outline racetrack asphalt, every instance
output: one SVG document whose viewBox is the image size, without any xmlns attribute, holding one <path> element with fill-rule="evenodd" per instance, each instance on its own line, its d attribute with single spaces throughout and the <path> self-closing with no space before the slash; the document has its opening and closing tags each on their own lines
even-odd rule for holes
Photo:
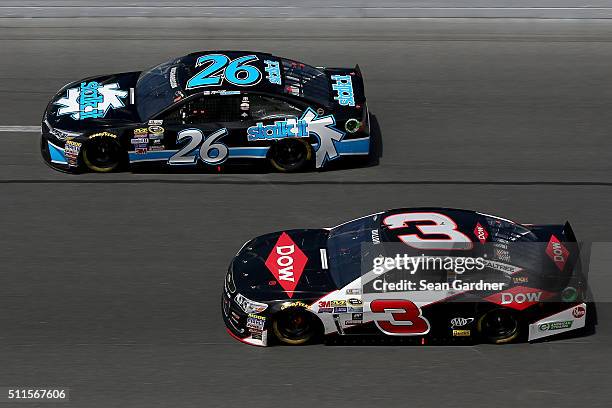
<svg viewBox="0 0 612 408">
<path fill-rule="evenodd" d="M 612 189 L 612 80 L 612 22 L 579 20 L 243 19 L 115 19 L 0 19 L 0 126 L 36 126 L 50 97 L 65 83 L 91 75 L 140 69 L 198 49 L 249 49 L 267 51 L 316 65 L 349 66 L 359 63 L 365 77 L 369 107 L 380 125 L 383 147 L 379 166 L 305 174 L 157 174 L 67 175 L 51 170 L 41 161 L 35 133 L 0 132 L 0 386 L 62 386 L 71 388 L 71 403 L 45 403 L 40 406 L 111 407 L 343 406 L 358 407 L 432 406 L 509 407 L 607 407 L 611 398 L 612 353 L 610 256 Z M 254 236 L 279 229 L 331 226 L 384 208 L 425 205 L 469 208 L 527 223 L 558 223 L 570 220 L 579 239 L 593 244 L 591 276 L 600 318 L 596 335 L 554 342 L 505 346 L 444 347 L 325 346 L 257 348 L 240 344 L 226 334 L 220 314 L 219 299 L 227 264 L 243 242 Z"/>
</svg>

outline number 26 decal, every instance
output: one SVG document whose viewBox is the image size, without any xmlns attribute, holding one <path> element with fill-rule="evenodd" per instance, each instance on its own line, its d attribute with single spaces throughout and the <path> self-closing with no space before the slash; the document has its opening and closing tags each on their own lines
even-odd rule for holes
<svg viewBox="0 0 612 408">
<path fill-rule="evenodd" d="M 397 299 L 388 299 L 384 300 L 375 300 L 370 303 L 370 309 L 373 314 L 384 314 L 388 316 L 386 320 L 375 320 L 376 326 L 384 333 L 388 335 L 403 336 L 422 335 L 428 333 L 430 329 L 430 325 L 427 319 L 422 316 L 420 308 L 410 301 Z"/>
<path fill-rule="evenodd" d="M 414 234 L 398 235 L 398 238 L 404 243 L 415 248 L 427 250 L 467 250 L 472 249 L 473 244 L 470 238 L 457 229 L 457 224 L 449 217 L 441 213 L 429 212 L 424 212 L 420 213 L 401 213 L 388 216 L 383 220 L 383 224 L 387 226 L 390 230 L 409 227 L 411 223 L 417 228 L 424 237 Z M 425 222 L 429 224 L 419 224 Z M 434 235 L 439 237 L 430 237 Z"/>
<path fill-rule="evenodd" d="M 198 57 L 195 67 L 197 68 L 205 66 L 202 70 L 192 77 L 187 82 L 186 89 L 191 89 L 210 86 L 219 86 L 225 80 L 231 84 L 238 86 L 248 86 L 256 84 L 261 80 L 262 74 L 257 68 L 248 64 L 258 60 L 258 57 L 254 55 L 247 55 L 231 60 L 225 55 L 221 54 L 210 54 Z"/>
<path fill-rule="evenodd" d="M 198 157 L 205 163 L 211 165 L 220 164 L 226 160 L 229 153 L 229 148 L 224 144 L 216 142 L 229 133 L 225 127 L 212 133 L 206 139 L 200 129 L 186 129 L 178 133 L 177 138 L 177 145 L 186 140 L 190 141 L 177 152 L 168 160 L 168 164 L 173 165 L 192 165 L 196 164 Z M 190 153 L 194 152 L 199 146 L 199 153 L 194 155 Z"/>
</svg>

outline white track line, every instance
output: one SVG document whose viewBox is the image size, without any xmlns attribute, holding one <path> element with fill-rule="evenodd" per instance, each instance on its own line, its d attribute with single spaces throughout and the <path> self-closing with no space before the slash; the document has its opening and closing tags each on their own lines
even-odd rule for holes
<svg viewBox="0 0 612 408">
<path fill-rule="evenodd" d="M 41 127 L 39 126 L 0 126 L 0 132 L 13 133 L 20 133 L 18 132 L 27 133 L 37 133 L 41 132 Z"/>
</svg>

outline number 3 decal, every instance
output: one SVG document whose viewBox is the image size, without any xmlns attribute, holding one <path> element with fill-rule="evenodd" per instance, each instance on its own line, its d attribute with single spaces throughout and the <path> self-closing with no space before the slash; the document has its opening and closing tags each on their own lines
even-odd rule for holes
<svg viewBox="0 0 612 408">
<path fill-rule="evenodd" d="M 191 89 L 200 87 L 215 86 L 221 85 L 224 80 L 236 86 L 248 86 L 256 84 L 260 81 L 262 76 L 260 71 L 255 67 L 247 64 L 258 60 L 258 57 L 254 55 L 246 55 L 235 59 L 231 61 L 226 55 L 218 54 L 211 54 L 198 57 L 196 64 L 196 68 L 209 64 L 203 69 L 187 81 L 186 89 Z"/>
<path fill-rule="evenodd" d="M 375 324 L 381 331 L 388 335 L 404 336 L 421 335 L 428 333 L 431 328 L 427 319 L 422 317 L 420 308 L 410 301 L 406 300 L 389 299 L 387 300 L 375 300 L 370 303 L 371 312 L 375 314 L 379 313 L 389 315 L 389 320 L 376 320 Z"/>
<path fill-rule="evenodd" d="M 425 236 L 423 238 L 416 234 L 398 235 L 399 239 L 406 244 L 415 248 L 429 250 L 470 250 L 474 245 L 468 236 L 457 230 L 457 224 L 449 217 L 440 213 L 428 212 L 421 213 L 405 213 L 395 214 L 388 216 L 383 220 L 383 224 L 389 227 L 391 230 L 408 227 L 410 223 L 423 222 L 431 223 L 426 225 L 416 224 L 416 228 Z M 428 238 L 427 235 L 441 235 L 447 238 Z"/>
</svg>

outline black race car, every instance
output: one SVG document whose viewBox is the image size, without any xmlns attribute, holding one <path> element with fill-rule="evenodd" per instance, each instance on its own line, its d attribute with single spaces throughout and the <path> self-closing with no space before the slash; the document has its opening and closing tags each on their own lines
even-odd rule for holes
<svg viewBox="0 0 612 408">
<path fill-rule="evenodd" d="M 441 208 L 415 208 L 385 211 L 348 222 L 333 228 L 283 231 L 260 236 L 244 244 L 230 264 L 222 296 L 222 316 L 230 335 L 248 344 L 263 346 L 275 343 L 297 345 L 323 338 L 329 342 L 404 343 L 472 343 L 479 342 L 505 343 L 563 336 L 589 330 L 595 323 L 595 309 L 586 300 L 586 280 L 580 269 L 578 246 L 570 225 L 521 225 L 505 219 L 472 211 Z"/>
<path fill-rule="evenodd" d="M 147 163 L 175 167 L 186 166 L 217 169 L 224 163 L 251 164 L 255 161 L 264 161 L 280 171 L 296 171 L 308 167 L 323 168 L 329 161 L 345 156 L 367 157 L 370 150 L 369 121 L 362 76 L 359 68 L 317 68 L 298 62 L 264 53 L 237 51 L 205 51 L 170 60 L 147 71 L 125 73 L 88 78 L 66 85 L 50 102 L 43 116 L 41 148 L 44 160 L 56 169 L 73 172 L 85 171 L 108 172 Z"/>
</svg>

